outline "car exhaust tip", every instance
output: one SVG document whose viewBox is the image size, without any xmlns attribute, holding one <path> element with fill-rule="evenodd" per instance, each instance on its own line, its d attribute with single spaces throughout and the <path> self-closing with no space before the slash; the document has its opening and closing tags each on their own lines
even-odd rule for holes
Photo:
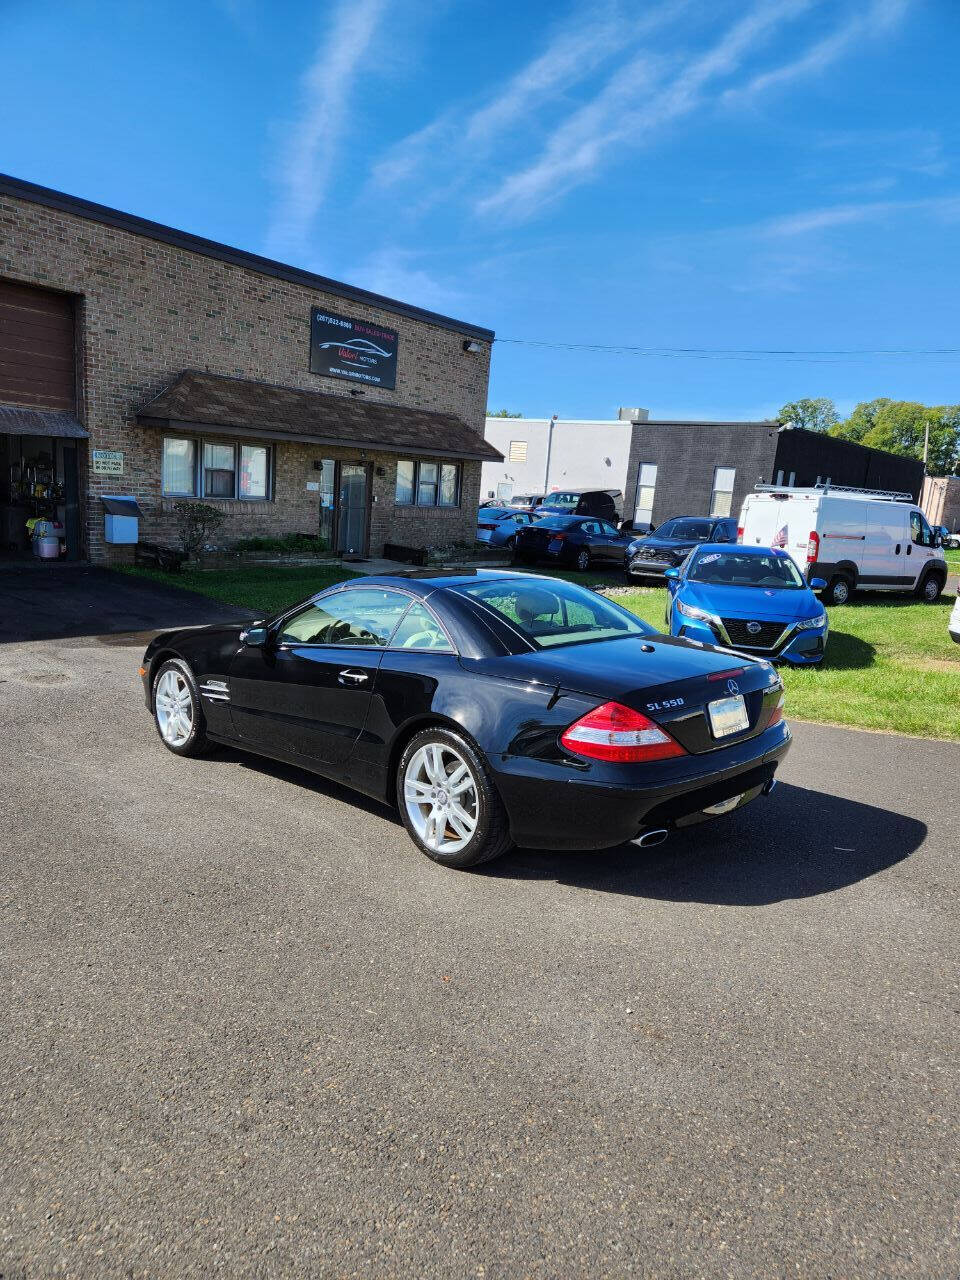
<svg viewBox="0 0 960 1280">
<path fill-rule="evenodd" d="M 665 842 L 669 835 L 669 831 L 664 828 L 644 832 L 637 840 L 638 845 L 643 848 L 649 848 L 657 846 Z"/>
</svg>

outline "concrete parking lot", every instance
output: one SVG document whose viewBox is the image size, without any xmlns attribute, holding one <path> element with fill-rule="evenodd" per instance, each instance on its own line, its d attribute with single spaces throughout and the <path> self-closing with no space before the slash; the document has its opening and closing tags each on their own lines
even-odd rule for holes
<svg viewBox="0 0 960 1280">
<path fill-rule="evenodd" d="M 440 869 L 416 852 L 392 813 L 302 772 L 229 752 L 195 762 L 164 752 L 143 707 L 136 670 L 143 640 L 91 622 L 0 645 L 3 1037 L 0 1041 L 0 1275 L 13 1276 L 689 1276 L 956 1276 L 960 1267 L 960 1035 L 960 799 L 960 745 L 802 725 L 772 797 L 645 854 L 630 846 L 590 857 L 518 852 L 473 874 Z"/>
</svg>

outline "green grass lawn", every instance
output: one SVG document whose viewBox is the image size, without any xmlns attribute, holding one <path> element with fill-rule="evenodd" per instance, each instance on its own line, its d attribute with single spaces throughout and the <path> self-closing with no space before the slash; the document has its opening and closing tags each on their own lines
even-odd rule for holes
<svg viewBox="0 0 960 1280">
<path fill-rule="evenodd" d="M 905 597 L 860 594 L 851 605 L 829 609 L 831 629 L 825 659 L 819 668 L 781 668 L 787 691 L 787 714 L 802 719 L 960 740 L 960 646 L 953 644 L 946 627 L 954 597 L 944 597 L 932 607 Z M 172 575 L 154 569 L 132 568 L 125 572 L 201 593 L 226 603 L 245 607 L 267 616 L 340 580 L 360 576 L 337 566 L 297 567 L 252 567 L 214 571 L 191 569 Z M 662 630 L 667 596 L 662 587 L 644 587 L 616 597 L 618 602 Z M 593 588 L 623 586 L 623 577 L 618 571 L 569 571 L 552 574 Z M 959 565 L 960 552 L 952 552 Z"/>
<path fill-rule="evenodd" d="M 157 569 L 141 567 L 125 567 L 122 572 L 183 589 L 194 591 L 225 603 L 248 608 L 262 616 L 271 615 L 339 581 L 360 576 L 353 571 L 333 565 L 314 566 L 300 565 L 296 566 L 253 566 L 241 568 L 209 571 L 186 567 L 179 573 L 171 574 Z"/>
</svg>

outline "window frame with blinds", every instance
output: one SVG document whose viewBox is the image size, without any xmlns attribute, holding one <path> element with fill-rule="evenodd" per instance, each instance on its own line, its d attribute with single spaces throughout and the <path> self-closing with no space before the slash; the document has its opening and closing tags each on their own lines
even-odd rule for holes
<svg viewBox="0 0 960 1280">
<path fill-rule="evenodd" d="M 462 463 L 442 460 L 399 458 L 397 464 L 395 491 L 395 505 L 399 507 L 414 507 L 452 510 L 460 508 L 462 495 Z"/>
<path fill-rule="evenodd" d="M 733 497 L 736 484 L 736 468 L 723 465 L 716 465 L 714 471 L 709 516 L 717 518 L 730 518 L 732 514 Z M 721 474 L 724 480 L 729 479 L 729 484 L 720 485 Z M 727 499 L 725 504 L 720 500 Z"/>
<path fill-rule="evenodd" d="M 161 495 L 165 498 L 187 499 L 192 498 L 215 501 L 269 502 L 274 500 L 274 451 L 271 445 L 252 442 L 223 440 L 215 437 L 204 437 L 165 433 L 161 444 Z M 190 447 L 184 452 L 190 461 L 178 469 L 168 465 L 168 457 L 175 456 L 167 445 L 185 445 Z M 262 455 L 262 466 L 252 463 L 252 455 Z M 257 469 L 263 472 L 254 483 L 251 478 Z M 229 466 L 226 454 L 230 450 Z M 217 461 L 222 465 L 209 465 Z M 250 488 L 263 490 L 258 493 Z"/>
</svg>

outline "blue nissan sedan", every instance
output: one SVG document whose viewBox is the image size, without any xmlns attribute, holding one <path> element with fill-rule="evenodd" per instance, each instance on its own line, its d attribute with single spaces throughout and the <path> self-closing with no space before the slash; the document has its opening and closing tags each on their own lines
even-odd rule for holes
<svg viewBox="0 0 960 1280">
<path fill-rule="evenodd" d="M 817 664 L 823 658 L 828 632 L 827 613 L 813 592 L 827 585 L 819 578 L 807 583 L 787 551 L 754 546 L 705 544 L 691 552 L 682 566 L 665 570 L 669 596 L 666 623 L 671 635 L 736 649 L 773 661 L 784 661 L 799 665 Z"/>
</svg>

